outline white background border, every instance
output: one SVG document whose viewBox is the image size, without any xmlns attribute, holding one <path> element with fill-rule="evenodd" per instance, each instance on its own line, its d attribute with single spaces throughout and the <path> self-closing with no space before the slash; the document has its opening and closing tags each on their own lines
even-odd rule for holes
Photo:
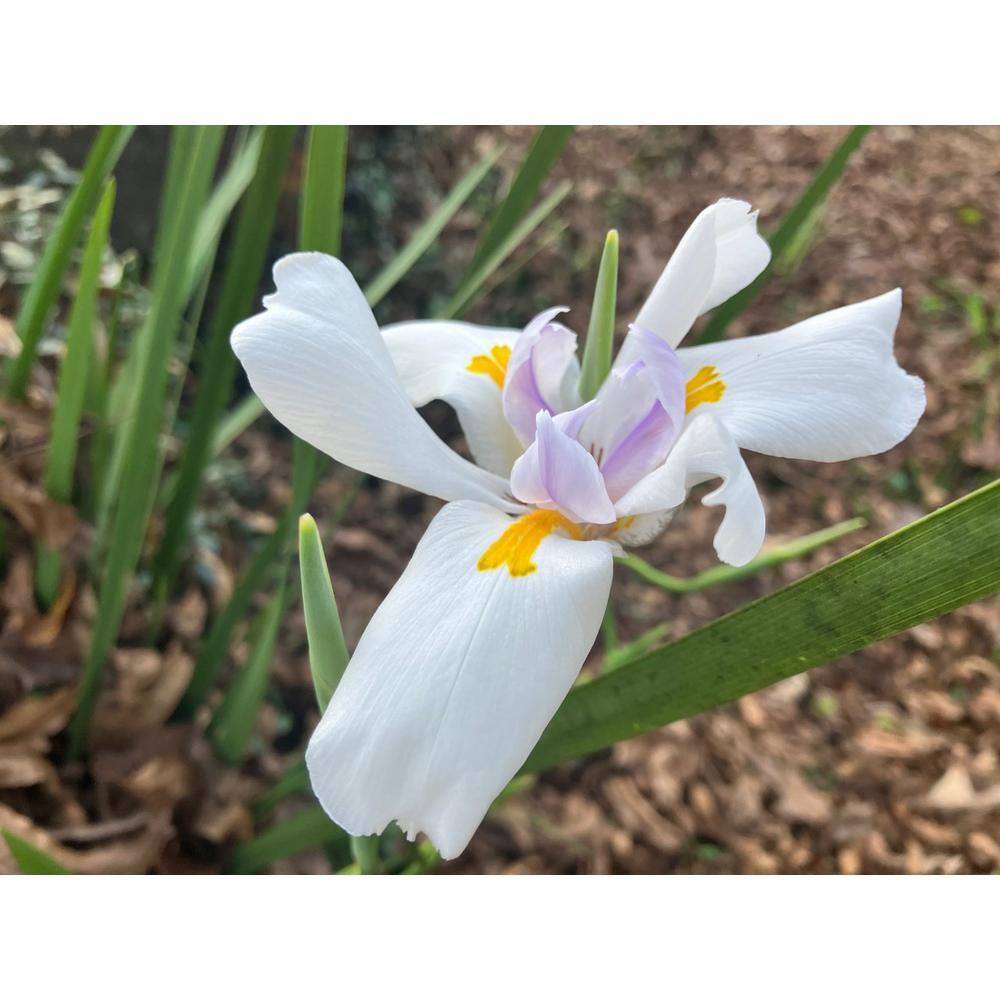
<svg viewBox="0 0 1000 1000">
<path fill-rule="evenodd" d="M 599 998 L 606 1000 L 657 997 L 865 1000 L 996 997 L 996 903 L 1000 879 L 984 877 L 590 877 L 412 877 L 408 878 L 250 877 L 10 877 L 0 880 L 0 935 L 4 996 L 15 998 L 234 998 L 420 1000 L 425 997 Z"/>
<path fill-rule="evenodd" d="M 542 123 L 691 123 L 995 122 L 998 118 L 996 61 L 1000 6 L 979 0 L 950 0 L 945 4 L 883 0 L 703 2 L 505 0 L 496 4 L 454 0 L 341 2 L 180 0 L 157 3 L 53 0 L 44 4 L 7 4 L 4 13 L 2 118 L 11 123 L 172 122 L 295 122 Z"/>
</svg>

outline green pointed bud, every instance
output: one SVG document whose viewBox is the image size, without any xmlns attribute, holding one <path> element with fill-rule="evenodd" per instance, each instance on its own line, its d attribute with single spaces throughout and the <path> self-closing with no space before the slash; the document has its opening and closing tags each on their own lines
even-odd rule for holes
<svg viewBox="0 0 1000 1000">
<path fill-rule="evenodd" d="M 320 711 L 324 711 L 346 667 L 349 657 L 324 553 L 315 520 L 305 513 L 299 520 L 299 547 L 301 583 L 308 641 L 310 666 Z"/>
<path fill-rule="evenodd" d="M 617 291 L 619 248 L 619 239 L 617 230 L 611 230 L 607 235 L 599 269 L 581 369 L 580 390 L 581 401 L 585 402 L 593 398 L 609 373 L 612 365 Z"/>
</svg>

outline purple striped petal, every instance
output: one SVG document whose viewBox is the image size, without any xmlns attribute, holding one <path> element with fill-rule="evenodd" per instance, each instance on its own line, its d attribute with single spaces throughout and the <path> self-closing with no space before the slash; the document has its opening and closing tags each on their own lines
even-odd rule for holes
<svg viewBox="0 0 1000 1000">
<path fill-rule="evenodd" d="M 535 441 L 514 465 L 511 476 L 511 489 L 515 496 L 525 502 L 556 509 L 575 522 L 603 524 L 612 523 L 617 516 L 595 459 L 580 443 L 560 429 L 547 410 L 537 413 Z"/>
<path fill-rule="evenodd" d="M 522 444 L 527 446 L 534 440 L 537 412 L 546 411 L 553 415 L 572 408 L 576 404 L 575 388 L 579 370 L 576 355 L 576 335 L 563 325 L 551 321 L 566 307 L 554 307 L 539 314 L 525 328 L 514 345 L 508 364 L 503 391 L 503 412 Z"/>
</svg>

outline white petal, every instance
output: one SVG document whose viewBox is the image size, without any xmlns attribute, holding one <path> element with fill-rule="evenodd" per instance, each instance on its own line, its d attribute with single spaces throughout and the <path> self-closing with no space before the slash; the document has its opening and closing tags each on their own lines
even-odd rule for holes
<svg viewBox="0 0 1000 1000">
<path fill-rule="evenodd" d="M 645 514 L 672 509 L 680 505 L 692 487 L 718 477 L 723 479 L 722 484 L 702 499 L 707 506 L 725 506 L 725 513 L 714 540 L 716 552 L 722 561 L 735 565 L 742 565 L 750 561 L 760 550 L 765 535 L 765 515 L 758 491 L 734 441 L 723 423 L 707 412 L 692 419 L 661 467 L 645 477 L 616 504 L 616 511 L 621 516 Z"/>
<path fill-rule="evenodd" d="M 756 233 L 757 215 L 745 201 L 722 199 L 701 212 L 686 232 L 635 320 L 635 325 L 653 332 L 675 347 L 682 340 L 698 316 L 724 301 L 749 284 L 764 270 L 770 260 L 770 250 L 765 240 Z M 632 360 L 623 347 L 622 360 Z"/>
<path fill-rule="evenodd" d="M 501 389 L 489 375 L 468 370 L 473 357 L 490 355 L 491 349 L 498 346 L 513 347 L 520 330 L 479 326 L 462 322 L 429 320 L 398 323 L 382 328 L 382 334 L 411 403 L 419 408 L 434 399 L 445 400 L 455 410 L 475 461 L 478 465 L 506 478 L 523 449 L 503 414 Z"/>
<path fill-rule="evenodd" d="M 348 466 L 444 499 L 472 498 L 516 510 L 504 497 L 505 480 L 462 459 L 439 439 L 411 405 L 365 299 L 347 268 L 337 259 L 317 252 L 285 256 L 273 269 L 277 293 L 264 298 L 265 311 L 239 324 L 232 334 L 232 347 L 246 370 L 253 389 L 273 415 L 299 437 Z"/>
<path fill-rule="evenodd" d="M 332 819 L 353 835 L 377 834 L 394 818 L 410 836 L 424 830 L 445 859 L 462 852 L 492 802 L 519 769 L 572 684 L 596 636 L 607 601 L 612 577 L 612 547 L 602 542 L 580 542 L 551 533 L 533 555 L 536 572 L 513 578 L 505 567 L 480 572 L 476 562 L 513 522 L 495 510 L 473 502 L 446 505 L 433 521 L 404 574 L 373 617 L 308 748 L 306 758 L 314 790 Z"/>
<path fill-rule="evenodd" d="M 629 515 L 615 531 L 612 538 L 626 548 L 639 547 L 650 543 L 666 529 L 675 514 L 675 509 L 657 511 L 646 514 Z"/>
<path fill-rule="evenodd" d="M 901 293 L 898 289 L 882 296 L 815 316 L 780 332 L 679 350 L 687 378 L 705 366 L 714 365 L 726 387 L 721 400 L 694 408 L 692 416 L 706 409 L 722 420 L 740 447 L 775 456 L 823 461 L 838 461 L 885 451 L 909 435 L 924 410 L 923 381 L 901 370 L 893 355 L 893 336 L 900 315 Z"/>
</svg>

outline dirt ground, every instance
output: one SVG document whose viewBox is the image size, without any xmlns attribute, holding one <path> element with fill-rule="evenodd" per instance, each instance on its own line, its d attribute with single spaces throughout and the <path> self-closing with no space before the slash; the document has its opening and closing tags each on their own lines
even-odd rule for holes
<svg viewBox="0 0 1000 1000">
<path fill-rule="evenodd" d="M 983 602 L 720 709 L 550 771 L 490 816 L 450 873 L 1000 872 L 1000 603 Z M 869 134 L 801 245 L 729 335 L 772 331 L 812 314 L 902 286 L 905 305 L 896 343 L 901 364 L 927 381 L 928 411 L 912 437 L 887 455 L 834 466 L 746 456 L 768 509 L 768 544 L 783 542 L 853 516 L 865 517 L 867 528 L 752 580 L 681 597 L 661 591 L 617 568 L 612 602 L 624 641 L 663 621 L 675 638 L 987 482 L 1000 473 L 1000 247 L 1000 129 L 889 127 Z M 262 420 L 216 462 L 205 497 L 185 594 L 172 610 L 170 638 L 162 648 L 144 649 L 141 595 L 127 622 L 99 729 L 109 736 L 88 774 L 47 763 L 68 709 L 60 702 L 79 668 L 72 640 L 27 652 L 12 638 L 11 613 L 32 622 L 12 558 L 2 590 L 8 618 L 0 667 L 0 821 L 16 812 L 98 870 L 209 871 L 223 868 L 228 850 L 254 828 L 248 804 L 298 756 L 315 721 L 301 612 L 293 610 L 284 628 L 255 755 L 239 772 L 211 761 L 201 729 L 150 717 L 121 739 L 122 710 L 140 689 L 168 702 L 212 607 L 221 600 L 245 554 L 246 539 L 267 529 L 289 494 L 289 447 L 284 433 Z M 621 231 L 620 331 L 633 315 L 686 226 L 701 208 L 723 195 L 745 198 L 759 208 L 762 231 L 772 230 L 843 134 L 840 128 L 586 128 L 575 133 L 553 179 L 574 181 L 549 245 L 481 301 L 468 319 L 522 324 L 545 304 L 570 304 L 570 324 L 583 332 L 603 235 L 612 226 Z M 406 234 L 496 129 L 359 130 L 352 143 L 344 255 L 363 279 Z M 349 645 L 395 581 L 439 503 L 389 484 L 366 481 L 339 527 L 323 529 L 353 481 L 343 468 L 323 482 L 312 505 L 326 542 Z M 380 320 L 427 315 L 468 256 L 478 220 L 474 205 L 380 310 Z M 717 516 L 694 498 L 663 536 L 640 554 L 666 572 L 687 577 L 714 564 L 711 540 Z M 332 859 L 318 849 L 273 865 L 273 871 L 328 871 Z M 426 417 L 447 438 L 458 429 L 446 408 L 432 405 Z M 84 628 L 92 595 L 82 587 L 68 619 Z M 302 794 L 284 802 L 277 815 L 289 816 L 310 800 Z M 515 149 L 523 148 L 531 130 L 503 129 Z M 0 317 L 12 314 L 0 286 Z M 234 652 L 234 665 L 246 658 L 245 641 Z M 94 860 L 95 848 L 118 856 Z M 585 669 L 599 669 L 597 649 Z"/>
</svg>

